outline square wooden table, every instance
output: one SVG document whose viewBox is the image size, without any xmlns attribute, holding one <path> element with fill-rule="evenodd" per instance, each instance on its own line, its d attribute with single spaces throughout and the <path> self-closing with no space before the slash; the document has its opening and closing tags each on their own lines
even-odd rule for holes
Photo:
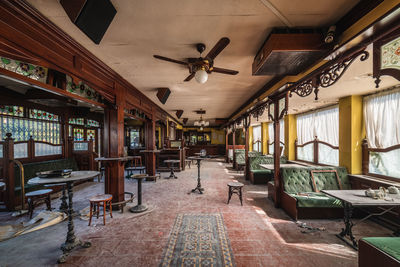
<svg viewBox="0 0 400 267">
<path fill-rule="evenodd" d="M 352 233 L 352 227 L 356 225 L 356 223 L 352 222 L 353 209 L 359 207 L 357 208 L 366 207 L 380 207 L 384 209 L 381 213 L 371 213 L 357 222 L 357 224 L 369 218 L 373 216 L 380 216 L 388 212 L 396 207 L 400 206 L 400 194 L 389 194 L 383 199 L 374 199 L 365 195 L 365 190 L 322 190 L 322 192 L 328 195 L 337 199 L 341 200 L 344 208 L 344 220 L 345 228 L 342 228 L 342 231 L 338 234 L 336 236 L 345 242 L 356 250 L 358 250 L 358 244 L 355 238 Z M 347 240 L 346 235 L 350 239 L 351 243 Z"/>
</svg>

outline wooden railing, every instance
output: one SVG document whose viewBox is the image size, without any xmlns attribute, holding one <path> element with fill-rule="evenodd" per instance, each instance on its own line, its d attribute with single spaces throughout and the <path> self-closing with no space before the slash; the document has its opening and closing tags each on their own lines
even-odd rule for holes
<svg viewBox="0 0 400 267">
<path fill-rule="evenodd" d="M 370 161 L 370 154 L 371 152 L 382 153 L 386 153 L 391 151 L 400 149 L 400 144 L 385 148 L 370 148 L 368 147 L 368 143 L 366 139 L 364 139 L 362 143 L 362 172 L 364 175 L 368 175 L 386 179 L 390 180 L 399 181 L 399 178 L 392 177 L 380 174 L 372 173 L 371 173 L 369 169 Z"/>
<path fill-rule="evenodd" d="M 295 141 L 295 159 L 296 161 L 300 161 L 317 164 L 320 165 L 328 165 L 328 164 L 321 162 L 319 152 L 319 145 L 321 144 L 329 147 L 333 149 L 339 150 L 339 146 L 335 146 L 326 142 L 318 140 L 317 136 L 316 135 L 314 140 L 313 140 L 300 145 L 298 143 L 297 138 Z M 309 145 L 313 145 L 313 150 L 312 148 L 313 154 L 313 160 L 311 161 L 306 160 L 298 158 L 298 148 L 303 148 Z"/>
<path fill-rule="evenodd" d="M 270 147 L 272 145 L 274 145 L 275 141 L 272 141 L 270 144 L 269 140 L 267 140 L 268 154 L 271 154 Z M 281 141 L 279 142 L 281 146 L 279 147 L 281 148 L 280 153 L 281 155 L 283 148 L 284 150 L 285 145 L 284 142 Z"/>
</svg>

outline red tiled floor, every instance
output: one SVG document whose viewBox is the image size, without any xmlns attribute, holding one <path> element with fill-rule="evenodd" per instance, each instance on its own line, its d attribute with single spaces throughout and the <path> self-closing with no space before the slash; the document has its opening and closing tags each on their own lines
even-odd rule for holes
<svg viewBox="0 0 400 267">
<path fill-rule="evenodd" d="M 334 236 L 342 226 L 341 220 L 304 220 L 308 225 L 325 227 L 326 231 L 303 234 L 298 226 L 280 209 L 275 209 L 272 202 L 267 199 L 267 187 L 263 185 L 251 185 L 242 179 L 242 175 L 231 170 L 226 163 L 211 161 L 201 164 L 202 184 L 206 191 L 204 195 L 186 194 L 196 186 L 197 168 L 192 168 L 177 174 L 178 179 L 170 180 L 162 179 L 155 182 L 144 182 L 143 187 L 143 202 L 155 208 L 145 215 L 135 215 L 128 211 L 124 213 L 114 212 L 114 219 L 107 217 L 107 224 L 103 227 L 101 219 L 92 221 L 92 226 L 87 226 L 87 221 L 75 217 L 76 234 L 79 238 L 92 241 L 92 248 L 73 250 L 64 266 L 158 266 L 160 262 L 176 217 L 180 213 L 222 213 L 237 266 L 253 267 L 264 266 L 357 266 L 357 253 Z M 53 266 L 61 252 L 58 248 L 65 239 L 67 221 L 56 225 L 0 243 L 0 266 Z M 75 187 L 74 204 L 75 210 L 80 210 L 88 206 L 88 198 L 104 190 L 103 184 L 92 182 Z M 226 183 L 233 180 L 238 180 L 245 183 L 243 207 L 235 194 L 228 205 L 226 204 L 228 187 Z M 356 235 L 387 235 L 390 231 L 370 222 L 366 222 L 354 228 Z M 26 217 L 10 218 L 10 213 L 0 213 L 0 224 L 27 221 Z M 136 181 L 125 180 L 125 191 L 137 192 Z M 59 201 L 54 199 L 53 206 L 58 207 Z M 41 211 L 39 206 L 35 212 Z M 163 176 L 170 175 L 163 172 Z"/>
</svg>

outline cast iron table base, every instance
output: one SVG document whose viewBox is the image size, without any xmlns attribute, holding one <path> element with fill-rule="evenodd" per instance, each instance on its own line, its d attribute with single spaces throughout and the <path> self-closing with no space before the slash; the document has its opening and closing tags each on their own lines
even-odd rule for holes
<svg viewBox="0 0 400 267">
<path fill-rule="evenodd" d="M 76 237 L 74 232 L 73 213 L 73 206 L 72 202 L 73 196 L 73 182 L 67 182 L 68 200 L 68 230 L 66 239 L 65 243 L 61 246 L 61 250 L 64 252 L 58 260 L 58 263 L 65 263 L 68 255 L 75 248 L 79 246 L 80 247 L 87 248 L 91 246 L 90 242 L 81 241 L 80 239 Z"/>
<path fill-rule="evenodd" d="M 136 177 L 134 176 L 131 178 L 137 179 L 138 183 L 138 201 L 137 205 L 131 208 L 130 211 L 133 213 L 140 213 L 145 211 L 149 208 L 148 207 L 142 204 L 142 180 L 146 178 L 148 176 L 146 175 L 137 175 Z"/>
<path fill-rule="evenodd" d="M 196 158 L 197 162 L 198 172 L 197 184 L 196 188 L 192 189 L 191 192 L 193 193 L 197 191 L 200 193 L 198 194 L 203 194 L 204 188 L 201 187 L 200 169 L 201 161 L 203 159 L 199 158 Z"/>
</svg>

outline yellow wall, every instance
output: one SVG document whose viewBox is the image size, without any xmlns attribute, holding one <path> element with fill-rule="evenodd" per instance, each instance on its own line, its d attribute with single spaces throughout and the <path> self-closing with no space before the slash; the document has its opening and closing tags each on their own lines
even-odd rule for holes
<svg viewBox="0 0 400 267">
<path fill-rule="evenodd" d="M 288 159 L 289 160 L 295 160 L 295 141 L 297 137 L 297 132 L 296 115 L 290 114 L 291 115 L 286 115 L 284 119 L 285 123 L 284 125 L 285 129 L 285 155 Z"/>
<path fill-rule="evenodd" d="M 253 128 L 251 125 L 248 130 L 249 140 L 248 139 L 249 143 L 249 151 L 253 151 Z"/>
<path fill-rule="evenodd" d="M 362 141 L 365 137 L 365 129 L 363 119 L 363 105 L 362 96 L 349 96 L 339 100 L 339 165 L 346 167 L 349 173 L 354 174 L 362 174 Z"/>
<path fill-rule="evenodd" d="M 261 125 L 262 137 L 262 154 L 268 154 L 268 146 L 267 142 L 269 138 L 268 128 L 268 124 L 267 122 L 263 122 Z"/>
</svg>

